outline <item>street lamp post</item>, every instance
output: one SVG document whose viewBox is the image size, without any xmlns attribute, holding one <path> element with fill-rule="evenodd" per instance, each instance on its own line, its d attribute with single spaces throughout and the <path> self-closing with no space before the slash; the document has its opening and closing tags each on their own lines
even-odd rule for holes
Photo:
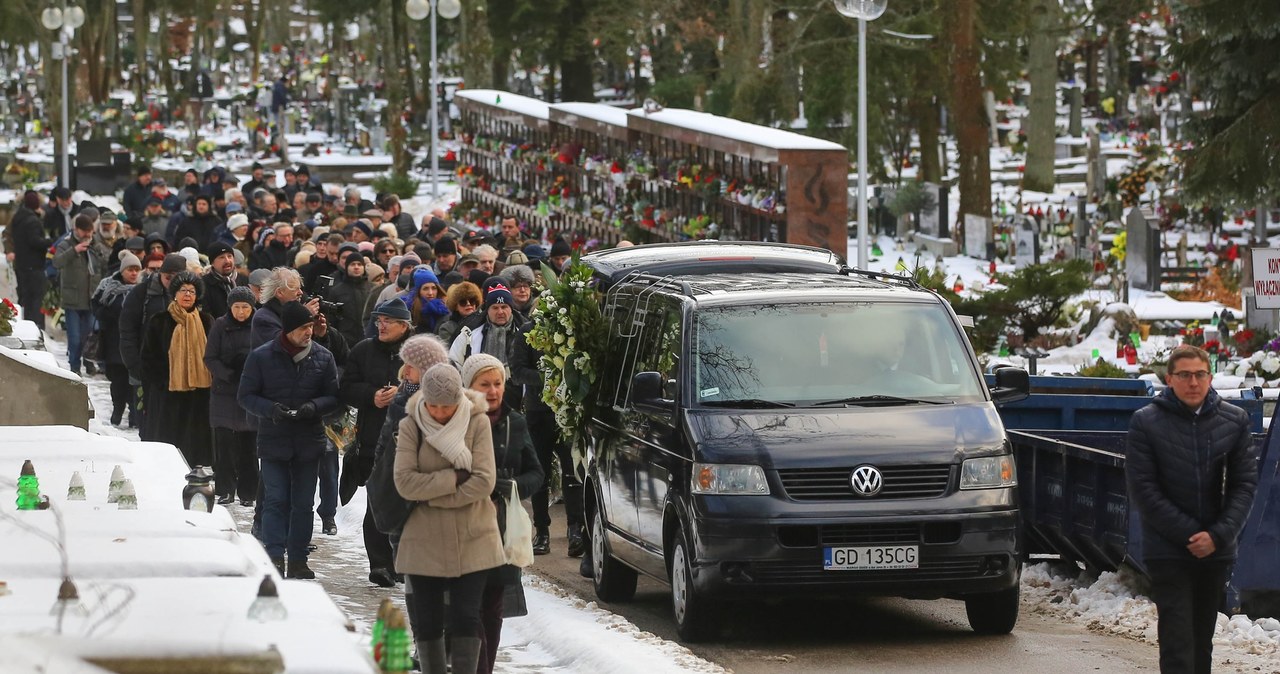
<svg viewBox="0 0 1280 674">
<path fill-rule="evenodd" d="M 437 52 L 437 16 L 449 20 L 456 18 L 461 12 L 460 0 L 406 0 L 406 12 L 409 18 L 415 21 L 419 21 L 430 16 L 430 59 L 431 79 L 430 104 L 431 108 L 430 131 L 431 184 L 433 197 L 439 197 L 438 180 L 438 160 L 437 147 L 439 132 L 439 105 L 438 100 L 439 80 Z"/>
<path fill-rule="evenodd" d="M 833 0 L 836 10 L 845 17 L 857 19 L 859 28 L 858 53 L 858 128 L 857 132 L 858 174 L 857 216 L 858 220 L 858 249 L 857 262 L 858 268 L 865 269 L 869 263 L 868 254 L 868 242 L 869 234 L 867 200 L 867 175 L 868 171 L 866 109 L 866 22 L 878 18 L 885 12 L 888 0 Z"/>
<path fill-rule="evenodd" d="M 68 71 L 67 63 L 70 57 L 70 36 L 84 23 L 85 17 L 83 9 L 74 4 L 69 5 L 63 0 L 61 7 L 49 6 L 41 14 L 41 23 L 46 29 L 59 31 L 59 41 L 54 45 L 53 58 L 61 60 L 61 143 L 62 149 L 60 185 L 70 188 L 69 154 Z"/>
</svg>

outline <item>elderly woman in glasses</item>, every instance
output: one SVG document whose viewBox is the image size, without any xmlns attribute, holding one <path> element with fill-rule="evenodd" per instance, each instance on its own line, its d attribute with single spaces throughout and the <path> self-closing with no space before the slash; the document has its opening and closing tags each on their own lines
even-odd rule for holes
<svg viewBox="0 0 1280 674">
<path fill-rule="evenodd" d="M 452 344 L 469 317 L 474 315 L 482 303 L 482 296 L 479 287 L 469 282 L 460 282 L 450 286 L 445 299 L 445 304 L 449 311 L 449 316 L 437 329 L 436 333 L 445 344 Z"/>
<path fill-rule="evenodd" d="M 140 368 L 145 387 L 158 393 L 154 397 L 148 396 L 146 413 L 157 419 L 155 441 L 170 443 L 178 447 L 190 466 L 211 466 L 213 461 L 212 436 L 209 420 L 209 411 L 212 377 L 204 359 L 212 318 L 199 307 L 204 288 L 201 278 L 186 271 L 175 274 L 168 288 L 169 298 L 167 310 L 156 314 L 147 323 L 141 347 Z"/>
</svg>

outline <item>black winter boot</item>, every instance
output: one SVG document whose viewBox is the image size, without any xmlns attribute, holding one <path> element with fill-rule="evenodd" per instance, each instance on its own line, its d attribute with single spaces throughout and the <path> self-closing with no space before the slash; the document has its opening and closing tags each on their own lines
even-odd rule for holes
<svg viewBox="0 0 1280 674">
<path fill-rule="evenodd" d="M 481 640 L 476 637 L 464 637 L 454 636 L 451 641 L 451 647 L 450 660 L 451 666 L 450 670 L 451 674 L 476 674 L 479 663 L 479 654 L 481 646 Z"/>
</svg>

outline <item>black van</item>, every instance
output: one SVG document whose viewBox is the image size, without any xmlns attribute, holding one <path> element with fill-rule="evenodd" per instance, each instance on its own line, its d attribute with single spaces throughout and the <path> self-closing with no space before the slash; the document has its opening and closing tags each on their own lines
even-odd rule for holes
<svg viewBox="0 0 1280 674">
<path fill-rule="evenodd" d="M 642 266 L 598 272 L 615 283 L 606 291 L 604 311 L 611 324 L 607 357 L 600 370 L 605 394 L 591 423 L 587 501 L 596 593 L 605 602 L 631 599 L 640 572 L 670 584 L 678 632 L 685 641 L 703 638 L 726 603 L 768 596 L 864 594 L 964 599 L 972 629 L 986 634 L 1012 631 L 1018 613 L 1021 543 L 1013 457 L 993 401 L 1026 396 L 1027 373 L 1009 367 L 997 372 L 997 387 L 989 391 L 957 317 L 944 300 L 906 278 L 847 270 L 836 273 L 717 273 L 711 264 L 701 274 L 657 275 Z"/>
</svg>

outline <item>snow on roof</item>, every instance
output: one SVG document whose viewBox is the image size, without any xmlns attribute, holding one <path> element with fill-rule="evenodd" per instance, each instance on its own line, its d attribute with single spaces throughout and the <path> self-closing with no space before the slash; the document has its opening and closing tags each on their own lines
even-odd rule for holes
<svg viewBox="0 0 1280 674">
<path fill-rule="evenodd" d="M 753 124 L 734 119 L 691 110 L 668 108 L 648 113 L 641 109 L 632 110 L 628 114 L 703 133 L 780 150 L 811 150 L 848 151 L 842 145 L 792 132 Z"/>
<path fill-rule="evenodd" d="M 625 128 L 628 126 L 628 116 L 627 111 L 613 106 L 595 103 L 571 102 L 556 104 L 550 107 L 556 110 L 565 112 L 612 125 Z"/>
<path fill-rule="evenodd" d="M 486 89 L 469 89 L 456 91 L 455 97 L 491 105 L 508 111 L 539 118 L 545 120 L 549 118 L 549 104 L 536 99 L 508 92 Z"/>
</svg>

